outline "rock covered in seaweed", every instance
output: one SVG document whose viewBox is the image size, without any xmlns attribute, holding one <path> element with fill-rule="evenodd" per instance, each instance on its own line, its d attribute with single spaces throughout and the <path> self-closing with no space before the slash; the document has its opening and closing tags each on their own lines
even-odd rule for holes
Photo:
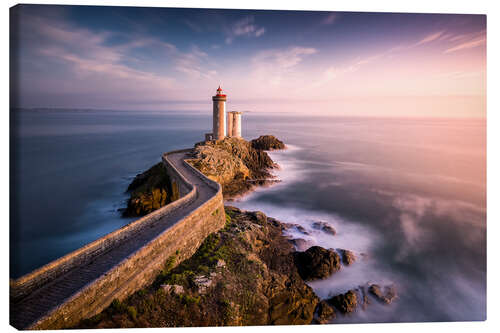
<svg viewBox="0 0 500 333">
<path fill-rule="evenodd" d="M 263 135 L 258 138 L 251 141 L 251 144 L 254 149 L 261 150 L 276 150 L 285 149 L 286 147 L 284 143 L 275 137 L 271 135 Z"/>
</svg>

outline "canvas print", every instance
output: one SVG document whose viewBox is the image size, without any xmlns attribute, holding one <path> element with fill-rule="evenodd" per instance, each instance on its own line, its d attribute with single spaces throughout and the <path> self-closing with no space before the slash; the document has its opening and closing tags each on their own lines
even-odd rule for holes
<svg viewBox="0 0 500 333">
<path fill-rule="evenodd" d="M 19 329 L 41 329 L 338 324 L 347 323 L 482 321 L 486 319 L 486 15 L 474 14 L 441 14 L 84 6 L 18 5 L 10 9 L 10 324 Z"/>
</svg>

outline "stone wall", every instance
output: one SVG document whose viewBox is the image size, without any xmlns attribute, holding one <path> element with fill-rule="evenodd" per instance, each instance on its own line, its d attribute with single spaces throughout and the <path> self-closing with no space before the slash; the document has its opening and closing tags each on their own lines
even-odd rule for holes
<svg viewBox="0 0 500 333">
<path fill-rule="evenodd" d="M 122 299 L 144 286 L 151 283 L 170 256 L 175 255 L 177 263 L 191 256 L 199 246 L 205 237 L 223 227 L 225 223 L 225 217 L 221 187 L 218 183 L 213 182 L 187 163 L 183 162 L 190 170 L 201 178 L 205 184 L 214 189 L 216 194 L 207 201 L 190 212 L 155 238 L 109 270 L 106 274 L 88 284 L 78 292 L 45 316 L 41 318 L 29 328 L 34 329 L 56 329 L 70 326 L 77 323 L 80 319 L 89 317 L 98 313 L 108 306 L 114 298 Z M 196 198 L 196 187 L 190 183 L 185 178 L 168 159 L 168 154 L 164 154 L 162 159 L 172 180 L 177 183 L 181 198 L 124 227 L 89 244 L 16 280 L 11 282 L 11 299 L 19 298 L 30 293 L 34 290 L 53 280 L 76 266 L 85 264 L 97 256 L 107 251 L 119 242 L 124 241 L 140 229 L 148 226 L 181 206 L 188 205 Z"/>
</svg>

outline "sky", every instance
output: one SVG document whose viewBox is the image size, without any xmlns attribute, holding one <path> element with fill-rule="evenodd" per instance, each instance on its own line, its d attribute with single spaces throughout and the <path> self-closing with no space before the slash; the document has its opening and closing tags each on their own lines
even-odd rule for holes
<svg viewBox="0 0 500 333">
<path fill-rule="evenodd" d="M 11 107 L 82 108 L 132 110 L 202 111 L 211 109 L 211 97 L 220 83 L 228 97 L 227 109 L 257 112 L 293 112 L 299 114 L 322 114 L 364 116 L 441 117 L 486 117 L 486 16 L 457 14 L 360 13 L 350 12 L 242 10 L 77 6 L 19 5 L 11 9 Z"/>
</svg>

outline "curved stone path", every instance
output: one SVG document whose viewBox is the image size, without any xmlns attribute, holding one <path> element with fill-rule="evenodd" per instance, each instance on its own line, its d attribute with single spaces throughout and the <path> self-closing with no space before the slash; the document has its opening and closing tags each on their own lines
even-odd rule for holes
<svg viewBox="0 0 500 333">
<path fill-rule="evenodd" d="M 13 326 L 19 329 L 29 329 L 34 323 L 80 290 L 86 285 L 100 277 L 121 261 L 156 237 L 169 227 L 175 224 L 215 195 L 217 191 L 209 186 L 192 170 L 184 164 L 183 160 L 187 158 L 188 152 L 168 154 L 168 159 L 196 189 L 196 198 L 188 204 L 180 207 L 173 212 L 157 221 L 149 227 L 141 230 L 131 238 L 125 239 L 117 245 L 95 259 L 89 264 L 75 268 L 40 288 L 26 297 L 15 303 L 10 303 L 10 321 Z"/>
</svg>

